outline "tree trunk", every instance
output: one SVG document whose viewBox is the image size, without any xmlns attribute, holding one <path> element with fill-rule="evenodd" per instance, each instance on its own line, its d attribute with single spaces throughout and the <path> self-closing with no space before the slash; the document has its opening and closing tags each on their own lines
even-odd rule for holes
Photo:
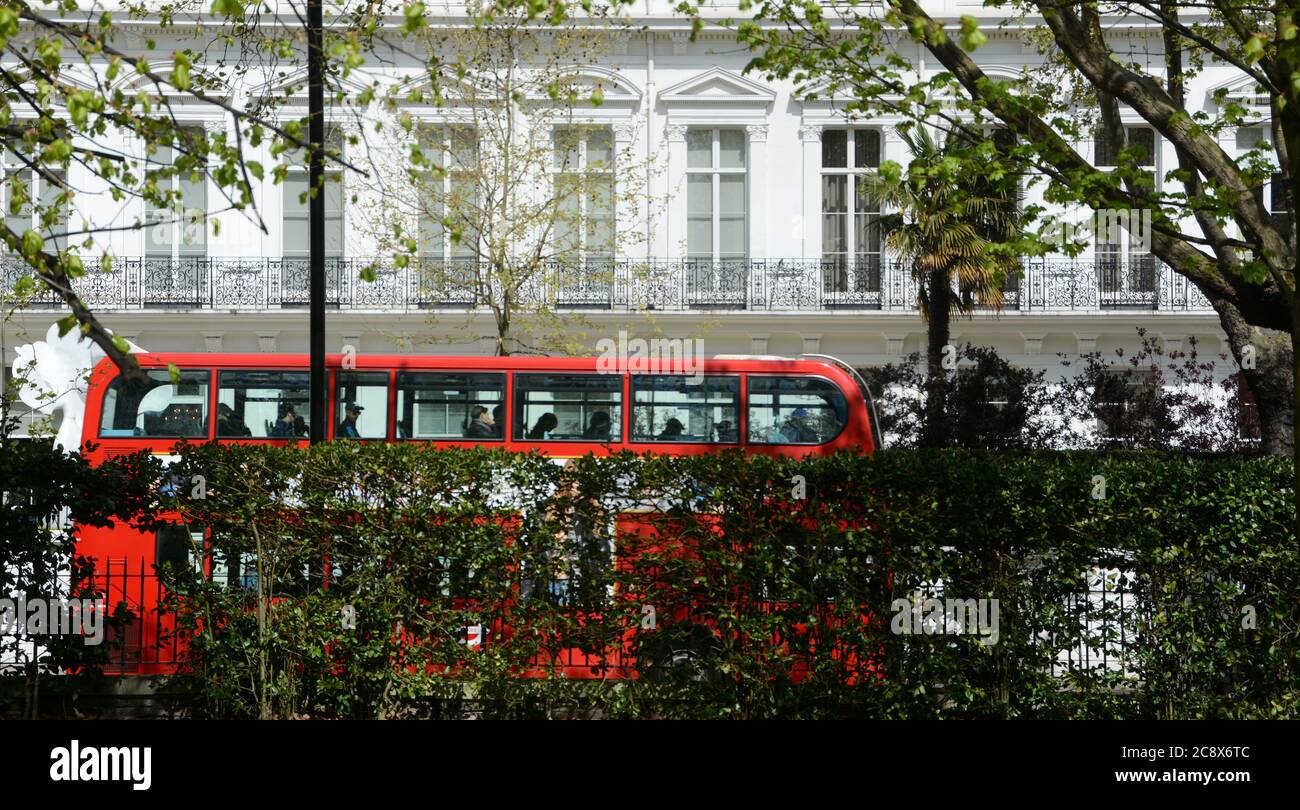
<svg viewBox="0 0 1300 810">
<path fill-rule="evenodd" d="M 495 321 L 497 329 L 495 356 L 507 356 L 511 354 L 511 315 L 508 300 L 496 313 Z"/>
<path fill-rule="evenodd" d="M 1222 327 L 1228 339 L 1231 352 L 1257 405 L 1261 434 L 1260 452 L 1266 455 L 1294 455 L 1294 408 L 1295 386 L 1293 337 L 1283 332 L 1250 326 L 1236 308 L 1220 299 L 1216 304 Z M 1247 361 L 1248 346 L 1253 355 L 1253 364 Z"/>
<path fill-rule="evenodd" d="M 1261 432 L 1261 454 L 1294 456 L 1295 373 L 1295 335 L 1289 336 L 1282 332 L 1252 327 L 1255 338 L 1253 344 L 1256 348 L 1256 368 L 1245 375 L 1258 407 Z"/>
<path fill-rule="evenodd" d="M 1292 362 L 1292 416 L 1300 412 L 1300 301 L 1293 301 L 1292 306 L 1291 356 Z M 1300 537 L 1300 464 L 1293 460 L 1293 506 L 1295 511 L 1296 537 Z"/>
<path fill-rule="evenodd" d="M 927 352 L 926 415 L 921 440 L 922 447 L 946 447 L 949 433 L 946 412 L 947 382 L 946 371 L 943 367 L 943 356 L 950 339 L 951 290 L 948 275 L 945 270 L 939 269 L 931 272 L 927 281 L 928 291 Z"/>
</svg>

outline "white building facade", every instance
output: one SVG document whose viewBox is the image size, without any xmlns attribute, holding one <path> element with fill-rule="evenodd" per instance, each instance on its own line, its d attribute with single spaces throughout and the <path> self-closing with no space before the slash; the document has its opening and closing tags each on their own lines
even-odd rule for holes
<svg viewBox="0 0 1300 810">
<path fill-rule="evenodd" d="M 836 99 L 803 100 L 794 85 L 743 73 L 751 55 L 724 29 L 708 26 L 692 41 L 689 21 L 671 12 L 669 2 L 645 2 L 629 11 L 630 26 L 610 28 L 608 52 L 597 64 L 576 66 L 603 91 L 604 103 L 591 109 L 588 122 L 605 129 L 614 151 L 634 156 L 646 193 L 636 209 L 615 211 L 613 227 L 640 229 L 636 245 L 615 258 L 613 274 L 592 285 L 576 277 L 544 293 L 585 320 L 580 341 L 590 346 L 620 333 L 703 339 L 706 354 L 832 354 L 857 367 L 879 366 L 924 349 L 925 332 L 910 271 L 892 261 L 873 225 L 883 212 L 854 192 L 855 178 L 886 160 L 907 164 L 908 155 L 891 118 L 847 121 Z M 282 186 L 268 180 L 254 194 L 265 233 L 247 213 L 223 211 L 220 228 L 186 240 L 178 229 L 164 238 L 131 227 L 106 234 L 86 256 L 92 272 L 77 284 L 84 298 L 112 330 L 152 352 L 307 352 L 308 338 L 304 173 L 292 172 Z M 1058 374 L 1061 361 L 1084 353 L 1139 349 L 1139 326 L 1174 350 L 1193 339 L 1209 357 L 1228 351 L 1217 317 L 1196 289 L 1161 263 L 1123 252 L 1026 260 L 1022 277 L 1008 285 L 1004 309 L 953 321 L 952 342 L 992 346 L 1013 363 Z M 334 352 L 349 346 L 366 353 L 483 354 L 494 350 L 492 319 L 472 302 L 440 299 L 421 286 L 417 267 L 384 266 L 375 282 L 359 278 L 380 249 L 362 222 L 367 184 L 347 172 L 327 198 L 330 266 L 327 346 Z M 989 41 L 974 56 L 993 77 L 1041 68 L 1042 58 L 1017 28 L 1005 28 L 975 0 L 946 0 L 931 11 L 939 18 L 984 17 Z M 74 176 L 76 216 L 105 228 L 149 221 L 140 201 L 115 202 L 93 176 Z M 5 367 L 13 365 L 15 345 L 39 338 L 61 310 L 38 301 L 5 324 Z M 1230 67 L 1209 66 L 1188 87 L 1188 99 L 1212 110 L 1215 91 L 1226 87 L 1234 98 L 1250 97 L 1250 86 Z M 133 52 L 151 37 L 162 55 L 184 38 L 185 27 L 123 20 L 121 48 Z M 1175 165 L 1173 149 L 1127 110 L 1131 139 L 1150 142 L 1156 178 Z M 230 133 L 230 118 L 212 105 L 177 102 L 182 124 Z M 1267 136 L 1267 107 L 1223 145 L 1231 153 Z M 1159 30 L 1112 30 L 1148 51 L 1153 73 L 1161 70 Z M 266 76 L 232 92 L 245 97 L 278 92 L 303 78 Z M 208 183 L 183 187 L 187 207 L 215 210 L 221 193 Z M 939 68 L 922 47 L 909 42 L 900 51 L 923 77 Z M 404 67 L 373 64 L 362 70 L 367 78 L 403 75 Z M 455 7 L 429 3 L 440 24 L 459 24 Z M 372 158 L 364 138 L 344 149 L 348 159 Z M 114 255 L 112 273 L 94 271 L 100 249 Z M 2 259 L 8 284 L 23 273 L 18 260 Z M 429 107 L 420 113 L 428 122 L 453 122 L 444 111 Z M 339 115 L 334 122 L 346 133 L 368 126 Z M 264 146 L 247 154 L 267 166 L 277 163 Z M 1086 158 L 1096 157 L 1097 143 L 1075 143 Z M 735 10 L 710 8 L 720 18 Z"/>
</svg>

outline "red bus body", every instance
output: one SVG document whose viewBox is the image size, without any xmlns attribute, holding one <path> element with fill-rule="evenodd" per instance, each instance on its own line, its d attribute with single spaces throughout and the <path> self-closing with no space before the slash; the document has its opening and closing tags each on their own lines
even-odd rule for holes
<svg viewBox="0 0 1300 810">
<path fill-rule="evenodd" d="M 877 447 L 873 407 L 864 384 L 851 368 L 832 359 L 724 358 L 699 360 L 702 375 L 739 378 L 738 421 L 734 443 L 632 440 L 633 401 L 632 374 L 602 371 L 601 361 L 593 358 L 484 357 L 442 357 L 399 355 L 348 356 L 332 355 L 326 359 L 329 380 L 328 435 L 333 439 L 340 423 L 336 379 L 344 372 L 387 372 L 388 381 L 386 441 L 409 441 L 459 447 L 487 446 L 522 452 L 536 451 L 558 459 L 611 454 L 625 450 L 675 455 L 696 455 L 738 449 L 747 454 L 795 457 L 843 452 L 870 453 Z M 121 603 L 142 620 L 131 625 L 119 655 L 106 672 L 163 675 L 174 671 L 179 654 L 170 619 L 158 609 L 162 594 L 155 575 L 156 539 L 123 525 L 109 529 L 78 527 L 78 553 L 94 562 L 94 584 L 111 606 Z M 402 372 L 504 373 L 503 417 L 500 438 L 439 440 L 398 438 L 397 375 Z M 621 379 L 619 441 L 536 441 L 516 438 L 516 379 L 519 374 L 602 375 Z M 847 405 L 840 433 L 819 444 L 779 444 L 750 442 L 750 388 L 755 377 L 817 377 L 838 389 Z M 166 370 L 170 366 L 207 373 L 205 433 L 186 440 L 285 445 L 305 440 L 268 438 L 216 438 L 220 371 L 307 371 L 307 355 L 143 353 L 135 356 L 144 370 Z M 91 373 L 84 424 L 83 445 L 94 444 L 86 454 L 93 463 L 143 450 L 169 457 L 179 438 L 101 435 L 105 394 L 119 370 L 106 358 Z M 623 650 L 613 648 L 605 655 L 591 656 L 576 650 L 538 666 L 563 669 L 569 677 L 635 677 L 635 671 L 623 665 Z M 618 517 L 619 533 L 644 531 L 639 514 Z"/>
</svg>

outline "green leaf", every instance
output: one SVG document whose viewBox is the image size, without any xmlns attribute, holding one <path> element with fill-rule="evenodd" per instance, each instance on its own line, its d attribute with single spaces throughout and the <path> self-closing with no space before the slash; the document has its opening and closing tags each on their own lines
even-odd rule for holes
<svg viewBox="0 0 1300 810">
<path fill-rule="evenodd" d="M 119 351 L 123 353 L 130 353 L 130 346 L 126 339 L 118 335 L 114 335 L 112 338 L 112 345 Z"/>
<path fill-rule="evenodd" d="M 18 33 L 19 27 L 18 16 L 13 6 L 4 5 L 0 7 L 0 41 L 10 38 Z"/>
<path fill-rule="evenodd" d="M 404 20 L 402 28 L 402 33 L 408 35 L 414 33 L 425 26 L 424 14 L 425 12 L 425 4 L 420 2 L 416 2 L 408 5 L 403 9 Z"/>
<path fill-rule="evenodd" d="M 1260 36 L 1256 35 L 1249 38 L 1246 43 L 1244 50 L 1245 56 L 1248 63 L 1254 63 L 1263 57 L 1264 53 L 1264 43 Z"/>
<path fill-rule="evenodd" d="M 176 52 L 174 55 L 174 67 L 169 81 L 178 89 L 183 91 L 189 89 L 190 85 L 190 66 L 188 60 L 182 52 Z"/>
<path fill-rule="evenodd" d="M 75 315 L 67 315 L 57 321 L 60 337 L 66 336 L 71 330 L 77 326 L 77 320 Z"/>
<path fill-rule="evenodd" d="M 244 13 L 245 3 L 241 0 L 214 0 L 211 7 L 212 14 L 216 16 L 226 16 L 235 17 L 240 16 Z"/>
<path fill-rule="evenodd" d="M 175 363 L 169 363 L 167 369 L 171 382 L 174 385 L 180 384 L 181 370 Z"/>
<path fill-rule="evenodd" d="M 22 240 L 22 251 L 25 257 L 32 259 L 41 252 L 44 240 L 38 232 L 29 228 L 23 233 Z"/>
<path fill-rule="evenodd" d="M 961 18 L 961 35 L 963 48 L 969 51 L 973 51 L 986 44 L 988 40 L 986 35 L 979 30 L 979 21 L 973 16 L 966 15 Z"/>
</svg>

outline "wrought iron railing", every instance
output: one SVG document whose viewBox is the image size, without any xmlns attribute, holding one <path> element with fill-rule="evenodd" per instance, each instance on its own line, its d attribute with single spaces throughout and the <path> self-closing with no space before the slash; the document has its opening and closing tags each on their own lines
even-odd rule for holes
<svg viewBox="0 0 1300 810">
<path fill-rule="evenodd" d="M 730 310 L 808 312 L 834 309 L 912 311 L 917 309 L 918 283 L 907 267 L 877 258 L 859 261 L 767 258 L 742 260 L 658 259 L 602 259 L 573 262 L 551 261 L 539 268 L 511 267 L 514 287 L 509 292 L 515 304 L 600 311 L 707 311 Z M 89 306 L 97 310 L 275 310 L 307 307 L 308 262 L 306 258 L 188 258 L 118 257 L 107 273 L 96 260 L 86 260 L 86 274 L 74 281 L 74 287 Z M 1092 259 L 1026 258 L 1018 275 L 1006 281 L 1002 307 L 1006 311 L 1091 311 L 1109 309 L 1211 311 L 1209 303 L 1191 283 L 1152 257 L 1109 256 Z M 501 298 L 504 274 L 490 273 L 472 260 L 412 261 L 401 267 L 389 260 L 327 258 L 326 305 L 337 309 L 397 312 L 437 308 L 470 309 Z M 19 258 L 0 257 L 5 289 L 11 289 L 28 270 Z M 40 294 L 31 306 L 61 307 L 53 294 Z"/>
</svg>

